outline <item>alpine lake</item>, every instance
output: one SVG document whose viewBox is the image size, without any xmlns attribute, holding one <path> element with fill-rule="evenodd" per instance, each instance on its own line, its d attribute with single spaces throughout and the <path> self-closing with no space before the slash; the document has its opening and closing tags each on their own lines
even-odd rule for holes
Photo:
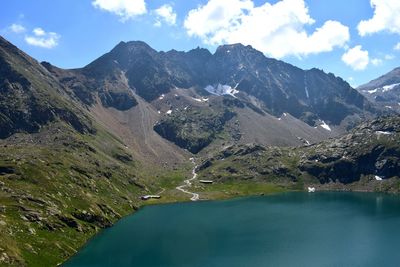
<svg viewBox="0 0 400 267">
<path fill-rule="evenodd" d="M 308 193 L 292 192 L 265 196 L 251 197 L 220 201 L 204 201 L 148 206 L 121 220 L 112 227 L 101 232 L 91 240 L 73 257 L 62 266 L 66 267 L 90 266 L 187 267 L 228 267 L 277 266 L 375 266 L 400 266 L 400 196 L 372 193 L 326 192 Z"/>
</svg>

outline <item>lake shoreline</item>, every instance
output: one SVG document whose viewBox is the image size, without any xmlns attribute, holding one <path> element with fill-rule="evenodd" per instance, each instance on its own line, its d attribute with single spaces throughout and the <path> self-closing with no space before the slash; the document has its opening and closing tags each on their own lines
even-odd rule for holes
<svg viewBox="0 0 400 267">
<path fill-rule="evenodd" d="M 138 207 L 131 213 L 126 215 L 114 222 L 113 222 L 111 226 L 104 229 L 101 229 L 92 236 L 86 241 L 84 245 L 77 249 L 75 253 L 66 259 L 61 263 L 56 266 L 62 266 L 69 260 L 73 257 L 77 255 L 91 240 L 104 231 L 113 227 L 119 222 L 124 219 L 128 217 L 133 216 L 138 212 L 142 210 L 147 207 L 154 206 L 174 205 L 183 204 L 187 204 L 195 202 L 200 203 L 204 202 L 225 201 L 229 201 L 267 196 L 271 196 L 279 194 L 294 193 L 307 193 L 306 186 L 304 190 L 292 189 L 288 189 L 278 192 L 270 192 L 250 194 L 237 195 L 233 195 L 213 198 L 205 199 L 201 199 L 194 201 L 190 199 L 185 200 L 173 199 L 153 199 L 142 201 Z M 339 192 L 348 193 L 378 193 L 386 195 L 400 195 L 396 192 L 385 192 L 365 189 L 355 188 L 332 188 L 328 186 L 324 185 L 313 185 L 309 185 L 317 188 L 316 192 L 310 193 L 308 194 L 329 193 L 341 193 Z M 201 192 L 198 193 L 201 195 Z"/>
<path fill-rule="evenodd" d="M 347 215 L 338 215 L 343 212 L 347 214 L 348 211 L 350 214 L 354 214 L 347 209 L 354 209 L 354 205 L 352 203 L 353 199 L 357 202 L 362 202 L 362 207 L 373 209 L 367 214 L 374 214 L 378 211 L 385 211 L 388 207 L 393 207 L 393 201 L 397 206 L 399 199 L 390 197 L 384 197 L 392 194 L 381 193 L 383 192 L 378 193 L 368 192 L 370 194 L 365 194 L 366 192 L 336 192 L 322 191 L 314 193 L 308 193 L 301 191 L 289 191 L 281 194 L 274 194 L 261 196 L 257 195 L 253 196 L 245 196 L 237 198 L 227 199 L 227 201 L 212 200 L 206 201 L 201 201 L 194 203 L 190 202 L 186 203 L 187 205 L 178 205 L 182 202 L 169 203 L 173 205 L 166 205 L 167 203 L 159 205 L 153 209 L 144 209 L 147 205 L 142 206 L 140 210 L 140 217 L 132 216 L 136 214 L 131 214 L 128 218 L 124 217 L 117 227 L 123 229 L 115 229 L 106 232 L 101 236 L 95 239 L 96 240 L 91 239 L 90 241 L 95 242 L 100 242 L 104 243 L 107 238 L 113 233 L 118 232 L 123 233 L 124 229 L 130 229 L 132 232 L 130 233 L 125 233 L 132 236 L 127 239 L 135 241 L 135 245 L 137 243 L 134 247 L 138 246 L 137 248 L 139 251 L 142 241 L 148 246 L 154 243 L 154 248 L 157 252 L 158 245 L 152 241 L 152 235 L 149 236 L 150 239 L 147 242 L 141 238 L 147 234 L 141 233 L 143 231 L 147 231 L 150 229 L 157 232 L 156 236 L 160 236 L 164 241 L 169 239 L 165 239 L 164 235 L 168 236 L 168 233 L 165 232 L 165 223 L 168 224 L 175 225 L 176 221 L 180 221 L 179 217 L 182 217 L 182 224 L 185 224 L 185 220 L 188 220 L 187 217 L 202 218 L 200 224 L 201 227 L 204 227 L 204 222 L 208 220 L 207 216 L 211 216 L 210 220 L 214 222 L 213 216 L 217 216 L 219 218 L 226 218 L 223 220 L 233 220 L 232 225 L 227 228 L 228 229 L 235 225 L 237 220 L 242 223 L 248 221 L 247 217 L 252 218 L 254 214 L 258 214 L 255 221 L 252 220 L 253 223 L 262 222 L 268 223 L 266 222 L 268 221 L 260 220 L 259 216 L 263 216 L 269 218 L 272 216 L 269 223 L 271 228 L 265 228 L 268 229 L 274 229 L 275 226 L 281 225 L 273 219 L 277 216 L 286 218 L 288 215 L 291 219 L 291 216 L 297 216 L 304 213 L 304 220 L 303 224 L 307 225 L 308 229 L 314 229 L 317 231 L 325 231 L 325 226 L 321 228 L 316 227 L 325 220 L 323 219 L 319 224 L 318 222 L 309 224 L 309 220 L 313 221 L 315 219 L 319 218 L 319 215 L 314 213 L 325 212 L 332 212 L 337 215 L 333 221 L 335 227 L 340 228 L 340 226 L 335 223 L 335 219 L 347 217 Z M 165 221 L 162 226 L 158 227 L 158 220 L 153 217 L 157 214 L 160 214 L 160 216 L 170 216 L 166 214 L 175 214 L 179 218 L 172 218 L 173 222 Z M 245 213 L 243 214 L 237 211 L 235 211 L 235 207 L 242 205 L 244 203 L 246 207 L 250 208 L 250 212 L 247 208 L 244 209 Z M 91 243 L 90 245 L 88 241 L 82 249 L 87 249 L 83 256 L 90 262 L 90 258 L 88 258 L 88 249 L 90 250 Z M 189 231 L 196 229 L 196 220 L 188 219 L 195 224 L 195 225 L 188 224 Z M 292 210 L 288 211 L 280 207 L 286 207 L 287 203 L 292 203 L 291 205 L 296 205 L 294 206 L 287 206 Z M 111 251 L 110 258 L 106 258 L 108 259 L 108 264 L 113 263 L 113 255 Z M 205 218 L 201 215 L 196 215 L 200 211 L 204 212 L 208 214 Z M 143 221 L 146 216 L 148 217 L 148 214 L 152 214 L 150 217 L 152 222 L 147 221 Z M 226 215 L 219 215 L 220 212 L 225 213 L 227 208 L 232 210 Z M 375 220 L 369 220 L 365 222 L 373 225 Z M 361 208 L 356 208 L 357 212 L 366 212 Z M 268 210 L 275 205 L 276 209 L 274 212 Z M 136 241 L 133 239 L 136 239 L 135 232 L 140 233 Z M 270 232 L 269 231 L 264 230 L 260 233 L 266 234 Z M 254 238 L 254 234 L 251 230 L 251 234 L 249 238 Z M 261 207 L 263 211 L 260 213 L 256 211 Z M 180 231 L 183 229 L 179 227 L 173 231 Z M 116 262 L 121 261 L 121 257 L 117 257 Z M 153 250 L 153 245 L 146 248 Z M 142 229 L 139 225 L 147 225 Z M 128 227 L 131 223 L 135 223 L 136 226 L 133 225 Z M 184 233 L 183 237 L 187 238 L 191 238 L 189 236 L 187 237 Z M 110 242 L 116 242 L 114 237 Z M 317 204 L 319 208 L 312 207 Z M 319 204 L 319 199 L 324 200 Z M 209 207 L 212 207 L 212 210 L 208 211 Z M 300 239 L 294 239 L 297 243 Z M 193 209 L 195 209 L 194 213 L 190 212 Z M 353 220 L 357 226 L 358 222 Z M 148 223 L 151 223 L 151 226 L 147 226 Z M 192 266 L 199 266 L 197 263 Z M 213 227 L 217 227 L 212 222 Z M 213 233 L 212 238 L 216 238 Z M 347 218 L 344 223 L 348 222 Z M 331 218 L 330 214 L 327 218 Z M 332 238 L 336 238 L 334 234 Z M 288 202 L 288 199 L 293 199 Z M 96 253 L 99 253 L 98 248 Z M 76 256 L 80 251 L 73 256 Z M 206 204 L 204 205 L 197 205 L 199 204 Z M 204 230 L 198 229 L 202 232 Z M 324 207 L 327 205 L 326 210 Z M 394 217 L 397 219 L 399 216 Z M 249 237 L 245 234 L 246 238 Z M 183 212 L 177 212 L 178 210 Z M 70 265 L 74 267 L 74 264 Z M 110 266 L 105 264 L 104 266 Z M 122 266 L 126 266 L 123 263 Z M 149 266 L 144 264 L 143 266 Z M 227 266 L 222 264 L 221 266 Z M 249 266 L 255 266 L 250 264 Z M 338 208 L 338 203 L 340 204 Z M 231 218 L 230 216 L 235 216 Z M 308 220 L 308 215 L 310 217 Z M 290 222 L 289 224 L 293 226 Z M 224 227 L 220 225 L 219 227 Z M 293 229 L 292 231 L 297 231 Z M 366 203 L 364 203 L 366 199 Z M 382 218 L 386 218 L 385 216 Z M 258 229 L 257 227 L 254 229 Z M 214 243 L 210 243 L 210 245 Z M 315 264 L 312 266 L 316 266 Z M 214 202 L 216 203 L 209 203 Z M 203 210 L 206 209 L 207 211 Z M 68 261 L 64 262 L 67 263 Z"/>
</svg>

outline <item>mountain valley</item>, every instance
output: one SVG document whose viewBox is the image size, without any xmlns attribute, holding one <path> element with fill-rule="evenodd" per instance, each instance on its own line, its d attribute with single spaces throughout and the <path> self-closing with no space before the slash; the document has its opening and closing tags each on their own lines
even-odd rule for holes
<svg viewBox="0 0 400 267">
<path fill-rule="evenodd" d="M 376 191 L 398 193 L 400 189 L 400 120 L 395 108 L 383 108 L 372 99 L 361 94 L 379 88 L 399 97 L 396 79 L 382 79 L 355 90 L 341 78 L 317 69 L 303 70 L 284 62 L 267 57 L 250 46 L 238 44 L 220 46 L 213 55 L 207 49 L 198 48 L 185 52 L 174 51 L 160 52 L 139 41 L 120 43 L 109 52 L 81 69 L 62 69 L 45 62 L 40 63 L 0 36 L 0 265 L 25 266 L 55 266 L 65 261 L 98 232 L 145 205 L 189 200 L 189 196 L 176 189 L 196 170 L 198 177 L 188 189 L 199 194 L 201 200 L 287 191 L 303 191 L 310 187 L 322 190 Z M 142 195 L 160 195 L 161 199 L 141 200 Z M 213 184 L 204 184 L 199 180 L 210 180 Z M 194 170 L 190 157 L 198 166 Z M 388 95 L 389 102 L 398 98 Z"/>
</svg>

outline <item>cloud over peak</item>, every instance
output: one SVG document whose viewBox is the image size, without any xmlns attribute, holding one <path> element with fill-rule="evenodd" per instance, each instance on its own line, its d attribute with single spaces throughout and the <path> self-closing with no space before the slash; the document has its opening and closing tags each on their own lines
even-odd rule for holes
<svg viewBox="0 0 400 267">
<path fill-rule="evenodd" d="M 18 33 L 16 34 L 22 33 L 26 31 L 25 27 L 20 24 L 13 23 L 13 24 L 9 26 L 9 30 L 10 30 L 14 33 Z"/>
<path fill-rule="evenodd" d="M 154 14 L 156 15 L 156 21 L 154 25 L 157 26 L 161 26 L 163 22 L 164 22 L 169 25 L 176 25 L 176 21 L 177 15 L 173 9 L 173 7 L 172 6 L 168 4 L 165 4 L 154 10 Z"/>
<path fill-rule="evenodd" d="M 327 21 L 319 28 L 310 34 L 305 30 L 305 26 L 315 24 L 314 19 L 310 17 L 308 8 L 303 0 L 284 0 L 280 1 L 275 4 L 266 3 L 260 6 L 256 6 L 252 0 L 209 0 L 206 4 L 190 11 L 185 20 L 184 26 L 189 36 L 194 36 L 199 38 L 205 43 L 213 45 L 228 43 L 238 43 L 249 44 L 268 55 L 273 57 L 280 58 L 287 56 L 294 56 L 301 57 L 306 55 L 332 51 L 336 47 L 343 47 L 350 38 L 349 28 L 336 21 Z"/>
<path fill-rule="evenodd" d="M 144 0 L 93 0 L 92 5 L 96 8 L 107 11 L 116 15 L 120 17 L 122 21 L 125 21 L 140 15 L 147 13 L 146 4 Z"/>
<path fill-rule="evenodd" d="M 49 49 L 56 47 L 58 45 L 58 41 L 60 37 L 60 35 L 54 32 L 47 32 L 45 31 L 41 28 L 34 28 L 31 35 L 26 35 L 25 38 L 26 43 L 30 45 Z"/>
<path fill-rule="evenodd" d="M 368 20 L 364 20 L 359 23 L 357 28 L 360 35 L 363 36 L 372 34 L 383 31 L 400 34 L 400 0 L 371 0 L 370 2 L 372 7 L 374 11 L 373 17 Z"/>
<path fill-rule="evenodd" d="M 353 69 L 357 71 L 360 71 L 366 69 L 370 61 L 369 58 L 369 52 L 365 50 L 362 50 L 362 45 L 358 45 L 348 50 L 344 53 L 342 57 L 342 61 Z M 377 62 L 373 62 L 373 64 L 379 63 Z"/>
</svg>

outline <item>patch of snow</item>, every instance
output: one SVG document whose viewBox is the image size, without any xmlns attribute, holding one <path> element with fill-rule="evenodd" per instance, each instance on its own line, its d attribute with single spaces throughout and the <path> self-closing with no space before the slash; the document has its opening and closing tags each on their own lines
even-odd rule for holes
<svg viewBox="0 0 400 267">
<path fill-rule="evenodd" d="M 305 92 L 308 99 L 311 98 L 309 96 L 309 92 L 307 86 L 305 86 Z"/>
<path fill-rule="evenodd" d="M 166 95 L 162 94 L 161 95 L 159 98 L 159 100 L 163 100 L 165 96 Z"/>
<path fill-rule="evenodd" d="M 202 99 L 198 98 L 191 98 L 194 100 L 198 102 L 206 102 L 210 99 L 206 98 L 200 98 Z"/>
<path fill-rule="evenodd" d="M 229 53 L 232 51 L 228 50 L 225 52 Z"/>
<path fill-rule="evenodd" d="M 381 181 L 384 179 L 381 177 L 376 175 L 375 178 L 377 181 Z"/>
<path fill-rule="evenodd" d="M 377 92 L 378 90 L 378 88 L 377 88 L 373 90 L 370 90 L 366 91 L 370 94 L 373 94 Z"/>
<path fill-rule="evenodd" d="M 183 109 L 186 110 L 187 110 L 189 106 L 187 106 Z"/>
<path fill-rule="evenodd" d="M 308 192 L 311 193 L 315 192 L 315 187 L 308 187 Z"/>
<path fill-rule="evenodd" d="M 309 96 L 309 93 L 307 85 L 306 74 L 304 76 L 304 84 L 306 96 L 309 100 L 310 97 Z"/>
<path fill-rule="evenodd" d="M 174 94 L 175 97 L 178 97 L 178 94 Z"/>
<path fill-rule="evenodd" d="M 393 132 L 383 131 L 376 131 L 375 133 L 378 135 L 391 135 L 392 133 Z"/>
<path fill-rule="evenodd" d="M 114 60 L 114 63 L 118 64 L 120 63 L 116 60 Z"/>
<path fill-rule="evenodd" d="M 392 84 L 381 87 L 376 88 L 371 90 L 367 90 L 368 93 L 371 94 L 377 93 L 379 91 L 383 93 L 390 91 L 396 87 L 400 85 L 400 83 L 395 83 L 393 84 Z"/>
<path fill-rule="evenodd" d="M 286 118 L 287 114 L 288 113 L 283 113 L 283 117 L 284 115 Z"/>
<path fill-rule="evenodd" d="M 172 114 L 172 110 L 169 110 L 165 113 L 169 115 Z"/>
<path fill-rule="evenodd" d="M 159 114 L 161 114 L 161 111 L 159 110 L 156 112 Z"/>
<path fill-rule="evenodd" d="M 322 124 L 320 126 L 326 130 L 331 131 L 331 129 L 329 125 L 324 122 L 326 121 L 322 121 Z"/>
<path fill-rule="evenodd" d="M 385 108 L 392 109 L 392 107 L 390 106 L 385 106 Z"/>
<path fill-rule="evenodd" d="M 223 95 L 230 95 L 234 97 L 236 96 L 234 95 L 240 92 L 228 85 L 224 85 L 218 84 L 216 87 L 209 85 L 205 87 L 205 90 L 214 95 L 222 96 Z"/>
<path fill-rule="evenodd" d="M 387 85 L 382 87 L 382 92 L 386 92 L 391 90 L 397 86 L 400 85 L 400 83 L 394 83 L 396 84 Z"/>
</svg>

